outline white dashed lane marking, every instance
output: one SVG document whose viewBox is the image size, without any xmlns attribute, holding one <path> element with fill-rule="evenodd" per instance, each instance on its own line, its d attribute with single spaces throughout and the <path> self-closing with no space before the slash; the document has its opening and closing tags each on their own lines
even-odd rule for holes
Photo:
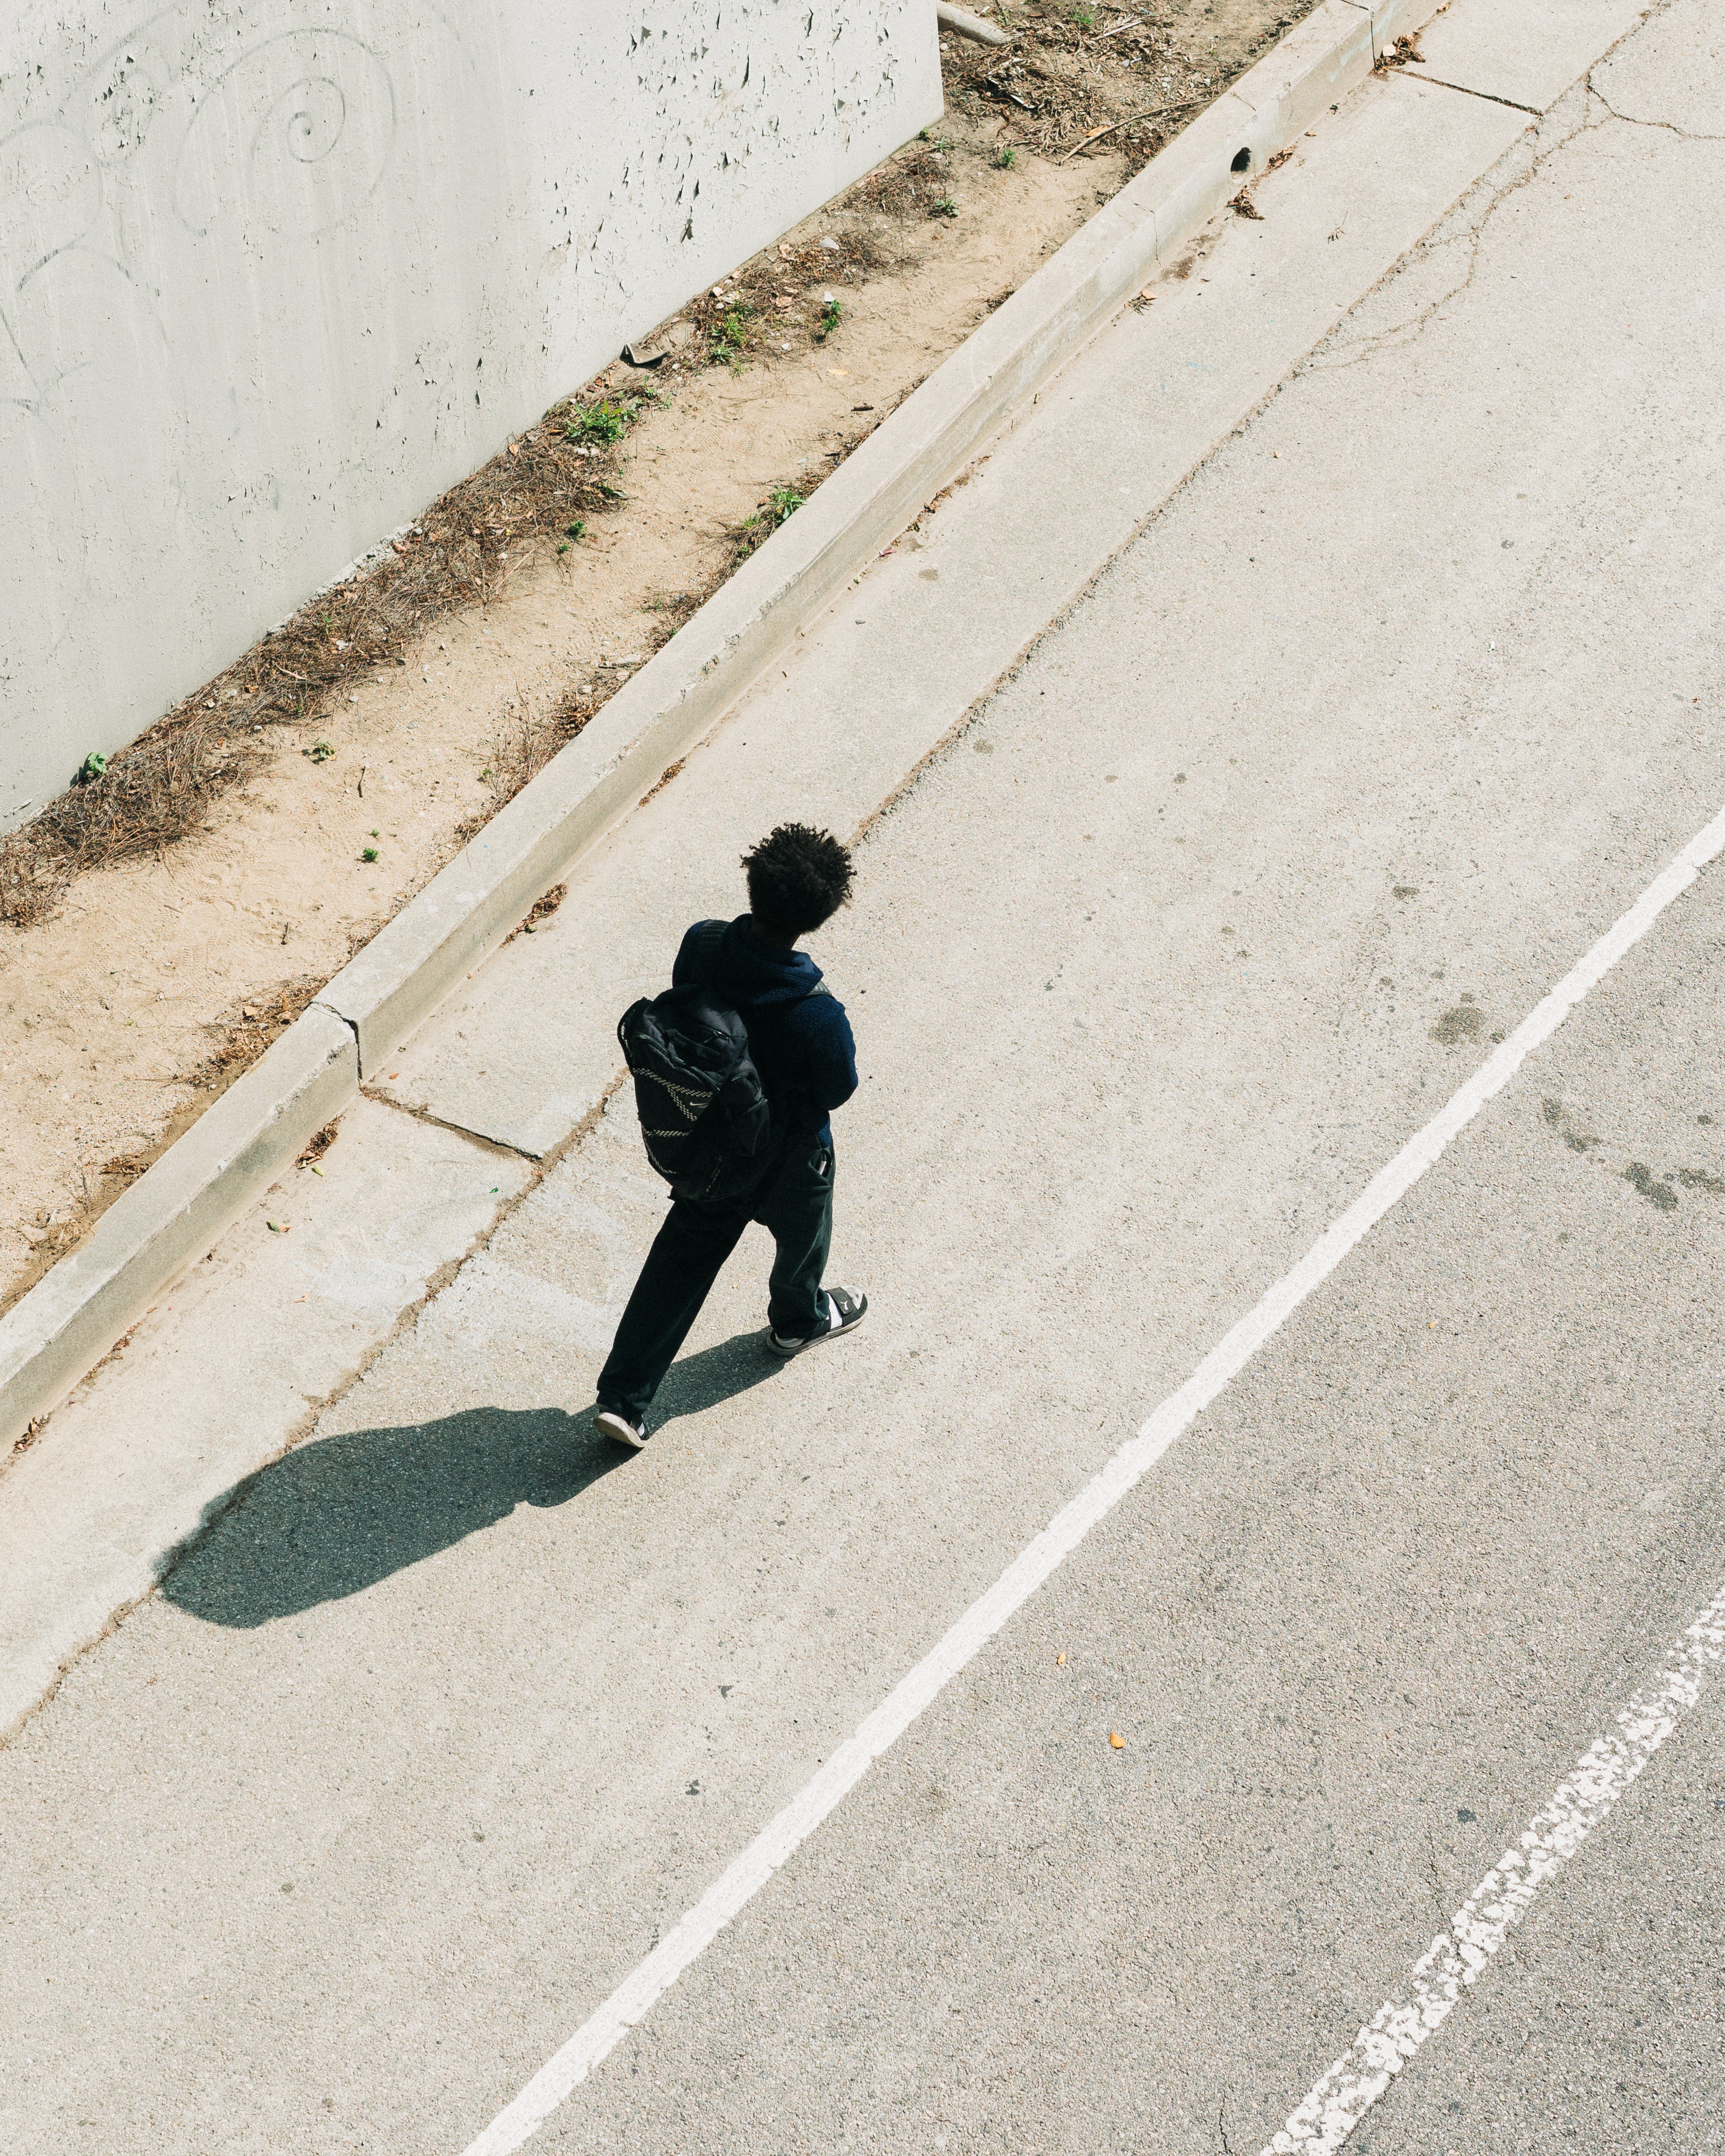
<svg viewBox="0 0 1725 2156">
<path fill-rule="evenodd" d="M 1685 1642 L 1672 1666 L 1647 1691 L 1637 1693 L 1615 1717 L 1615 1733 L 1598 1738 L 1532 1820 L 1517 1846 L 1504 1855 L 1373 2019 L 1359 2032 L 1348 2052 L 1329 2069 L 1267 2145 L 1262 2156 L 1317 2156 L 1339 2148 L 1368 2110 L 1487 1969 L 1511 1930 L 1542 1888 L 1565 1863 L 1639 1774 L 1700 1697 L 1703 1678 L 1725 1656 L 1725 1588 L 1683 1635 Z"/>
</svg>

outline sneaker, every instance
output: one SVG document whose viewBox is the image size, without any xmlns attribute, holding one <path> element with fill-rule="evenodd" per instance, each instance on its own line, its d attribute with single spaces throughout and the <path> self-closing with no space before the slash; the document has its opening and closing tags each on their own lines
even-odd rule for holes
<svg viewBox="0 0 1725 2156">
<path fill-rule="evenodd" d="M 829 1321 L 826 1330 L 808 1337 L 783 1336 L 769 1328 L 766 1343 L 770 1352 L 783 1359 L 789 1359 L 809 1347 L 853 1329 L 865 1317 L 868 1306 L 866 1296 L 847 1288 L 839 1287 L 824 1291 Z"/>
<path fill-rule="evenodd" d="M 642 1449 L 648 1440 L 649 1434 L 644 1423 L 636 1425 L 620 1412 L 601 1407 L 594 1416 L 593 1427 L 598 1435 L 636 1450 Z"/>
</svg>

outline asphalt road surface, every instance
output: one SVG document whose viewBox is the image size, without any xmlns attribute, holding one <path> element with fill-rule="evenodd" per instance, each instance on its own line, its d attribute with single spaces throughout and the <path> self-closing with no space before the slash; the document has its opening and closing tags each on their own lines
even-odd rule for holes
<svg viewBox="0 0 1725 2156">
<path fill-rule="evenodd" d="M 856 902 L 814 946 L 858 1029 L 865 1085 L 839 1119 L 837 1279 L 871 1295 L 857 1335 L 781 1368 L 761 1352 L 764 1250 L 752 1230 L 666 1386 L 647 1451 L 620 1460 L 582 1420 L 616 1311 L 662 1209 L 623 1096 L 344 1397 L 0 1752 L 0 2140 L 12 2156 L 468 2150 L 1111 1457 L 1315 1247 L 1300 1299 L 1041 1583 L 1019 1599 L 824 1819 L 777 1831 L 774 1871 L 538 2128 L 544 2151 L 1230 2151 L 1336 2144 L 1389 2156 L 1716 2148 L 1725 2102 L 1725 1671 L 1693 1624 L 1724 1589 L 1719 1300 L 1725 1239 L 1725 870 L 1676 895 L 1352 1249 L 1326 1259 L 1319 1240 L 1725 806 L 1724 42 L 1693 0 L 1654 17 L 1208 461 L 863 839 Z M 1483 1881 L 1478 1974 L 1445 2019 L 1417 1965 Z M 1406 2066 L 1378 2090 L 1359 2030 L 1401 2001 Z M 816 697 L 843 650 L 814 639 L 786 692 Z M 1126 344 L 1102 341 L 1072 379 L 1104 401 Z M 675 844 L 686 810 L 668 789 L 639 844 Z M 1131 467 L 1099 462 L 1070 487 L 1130 485 Z"/>
</svg>

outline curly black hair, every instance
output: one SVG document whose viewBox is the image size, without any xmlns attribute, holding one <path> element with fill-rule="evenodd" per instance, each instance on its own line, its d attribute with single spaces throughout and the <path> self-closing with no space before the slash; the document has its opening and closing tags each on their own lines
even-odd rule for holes
<svg viewBox="0 0 1725 2156">
<path fill-rule="evenodd" d="M 771 934 L 788 938 L 817 929 L 848 900 L 854 871 L 849 850 L 829 833 L 798 823 L 780 825 L 743 857 L 752 915 Z"/>
</svg>

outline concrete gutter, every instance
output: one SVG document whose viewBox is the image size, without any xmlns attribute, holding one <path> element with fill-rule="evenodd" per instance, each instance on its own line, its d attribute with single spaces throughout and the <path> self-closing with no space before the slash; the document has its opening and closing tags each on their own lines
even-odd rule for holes
<svg viewBox="0 0 1725 2156">
<path fill-rule="evenodd" d="M 0 1446 L 9 1446 L 69 1392 L 193 1259 L 259 1194 L 403 1041 L 670 766 L 688 753 L 782 651 L 1096 331 L 1270 160 L 1365 77 L 1383 53 L 1431 11 L 1432 0 L 1325 0 L 1094 217 L 916 391 L 510 804 L 332 980 L 316 1003 L 102 1218 L 89 1239 L 0 1319 Z"/>
</svg>

